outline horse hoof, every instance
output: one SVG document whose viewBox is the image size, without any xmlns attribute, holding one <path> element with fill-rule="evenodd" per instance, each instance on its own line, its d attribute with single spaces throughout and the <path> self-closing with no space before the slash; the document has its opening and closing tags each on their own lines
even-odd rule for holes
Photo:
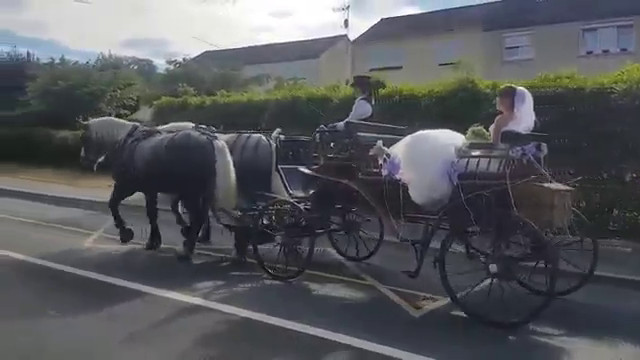
<svg viewBox="0 0 640 360">
<path fill-rule="evenodd" d="M 144 249 L 150 251 L 158 250 L 161 246 L 161 242 L 153 241 L 148 241 L 145 245 Z"/>
<path fill-rule="evenodd" d="M 244 256 L 239 255 L 235 255 L 230 259 L 231 264 L 237 265 L 241 265 L 246 263 L 247 262 L 247 258 Z"/>
<path fill-rule="evenodd" d="M 210 244 L 211 242 L 211 240 L 207 238 L 199 238 L 197 241 L 197 243 L 204 244 Z"/>
<path fill-rule="evenodd" d="M 185 226 L 180 229 L 181 234 L 185 239 L 188 238 L 190 230 L 190 228 L 189 226 Z"/>
<path fill-rule="evenodd" d="M 189 262 L 191 262 L 192 258 L 191 254 L 186 253 L 184 252 L 180 252 L 182 253 L 178 253 L 177 256 L 178 261 L 186 263 Z"/>
<path fill-rule="evenodd" d="M 122 244 L 126 244 L 132 241 L 134 237 L 134 231 L 130 228 L 125 228 L 120 230 L 119 234 L 120 240 Z"/>
<path fill-rule="evenodd" d="M 177 259 L 182 262 L 190 262 L 192 258 L 193 252 L 194 251 L 189 251 L 190 247 L 186 246 L 187 247 L 183 246 L 183 248 L 178 250 L 177 251 Z"/>
</svg>

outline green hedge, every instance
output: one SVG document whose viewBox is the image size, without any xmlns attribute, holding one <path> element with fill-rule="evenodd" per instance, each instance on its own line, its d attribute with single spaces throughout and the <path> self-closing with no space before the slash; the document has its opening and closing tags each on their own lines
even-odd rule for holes
<svg viewBox="0 0 640 360">
<path fill-rule="evenodd" d="M 298 86 L 291 90 L 279 90 L 263 93 L 224 94 L 210 97 L 196 96 L 177 98 L 164 97 L 155 102 L 154 122 L 161 124 L 177 121 L 192 121 L 232 129 L 255 129 L 280 127 L 290 132 L 308 133 L 320 125 L 342 120 L 348 113 L 354 97 L 347 86 L 333 86 L 322 88 L 306 88 Z M 381 90 L 376 99 L 375 115 L 376 121 L 422 128 L 446 127 L 461 131 L 465 130 L 474 123 L 490 124 L 495 114 L 495 93 L 501 83 L 464 76 L 424 86 L 390 86 Z M 562 105 L 566 111 L 611 101 L 637 105 L 640 97 L 640 64 L 632 64 L 617 72 L 596 77 L 586 77 L 571 73 L 546 74 L 529 81 L 513 81 L 530 89 L 536 99 L 538 113 L 544 113 L 545 102 L 554 102 Z"/>
<path fill-rule="evenodd" d="M 538 130 L 552 135 L 549 141 L 549 165 L 557 178 L 583 176 L 578 190 L 584 201 L 582 211 L 594 222 L 600 235 L 607 234 L 610 227 L 617 228 L 617 234 L 636 237 L 640 229 L 640 187 L 636 186 L 636 180 L 624 183 L 618 180 L 627 173 L 640 174 L 640 141 L 636 140 L 640 132 L 640 64 L 631 64 L 616 72 L 595 77 L 587 77 L 571 72 L 542 75 L 530 81 L 512 81 L 528 88 L 534 95 L 539 125 Z M 163 98 L 155 103 L 154 122 L 161 124 L 176 121 L 192 121 L 229 129 L 270 129 L 281 127 L 288 133 L 308 134 L 319 125 L 341 120 L 348 114 L 353 98 L 349 88 L 337 86 L 322 88 L 302 88 L 298 86 L 294 91 L 281 90 L 262 93 L 225 94 L 221 96 L 201 97 Z M 495 115 L 495 93 L 501 83 L 463 76 L 454 79 L 425 86 L 391 86 L 381 90 L 376 99 L 376 121 L 419 128 L 431 128 L 444 127 L 463 132 L 476 122 L 488 127 Z"/>
<path fill-rule="evenodd" d="M 333 86 L 324 88 L 298 88 L 294 91 L 281 90 L 265 93 L 247 93 L 207 97 L 162 98 L 154 103 L 154 122 L 161 124 L 177 121 L 191 121 L 212 125 L 226 129 L 270 129 L 281 127 L 289 133 L 308 133 L 320 125 L 342 120 L 350 111 L 353 101 L 353 95 L 348 87 L 340 86 Z M 465 129 L 472 123 L 490 119 L 493 98 L 492 87 L 481 81 L 469 78 L 461 78 L 437 86 L 423 87 L 391 87 L 381 90 L 376 100 L 375 115 L 377 121 L 421 127 L 431 125 L 452 127 L 459 130 Z"/>
<path fill-rule="evenodd" d="M 531 81 L 513 82 L 526 86 L 534 94 L 541 131 L 558 137 L 550 140 L 549 165 L 559 177 L 566 173 L 571 177 L 584 176 L 579 189 L 584 200 L 583 209 L 588 218 L 596 222 L 598 231 L 603 235 L 611 225 L 618 227 L 617 234 L 636 237 L 640 229 L 640 187 L 636 186 L 637 180 L 621 183 L 620 178 L 628 173 L 640 174 L 640 143 L 637 139 L 640 129 L 640 65 L 635 64 L 611 74 L 588 78 L 571 73 L 543 75 Z M 353 99 L 349 88 L 342 86 L 319 88 L 298 87 L 263 93 L 222 94 L 211 97 L 162 98 L 155 103 L 154 122 L 161 124 L 176 121 L 191 121 L 212 125 L 226 130 L 241 129 L 273 129 L 280 126 L 288 134 L 308 134 L 319 125 L 343 119 L 349 112 Z M 376 121 L 406 125 L 416 128 L 430 128 L 443 127 L 463 132 L 476 122 L 488 127 L 495 115 L 495 93 L 500 83 L 464 77 L 426 86 L 391 86 L 380 91 L 376 107 Z M 75 132 L 58 132 L 40 128 L 13 128 L 0 126 L 0 161 L 6 161 L 53 165 L 77 165 L 80 149 L 79 134 Z"/>
<path fill-rule="evenodd" d="M 80 132 L 76 131 L 59 131 L 42 128 L 0 128 L 0 161 L 11 162 L 17 162 L 42 165 L 57 166 L 78 166 L 81 146 L 80 139 Z"/>
</svg>

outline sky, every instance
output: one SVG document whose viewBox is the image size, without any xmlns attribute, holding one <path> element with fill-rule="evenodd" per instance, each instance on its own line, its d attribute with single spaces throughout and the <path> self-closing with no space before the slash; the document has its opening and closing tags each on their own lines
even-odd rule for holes
<svg viewBox="0 0 640 360">
<path fill-rule="evenodd" d="M 118 54 L 150 58 L 161 63 L 166 59 L 187 56 L 192 57 L 206 50 L 244 46 L 264 43 L 297 40 L 345 33 L 342 27 L 343 15 L 332 10 L 344 4 L 344 0 L 0 0 L 0 48 L 11 46 L 34 51 L 40 58 L 57 57 L 63 54 L 70 58 L 84 60 L 93 57 L 99 52 L 111 51 Z M 481 3 L 488 0 L 351 0 L 351 24 L 349 36 L 354 39 L 381 18 L 459 6 Z"/>
</svg>

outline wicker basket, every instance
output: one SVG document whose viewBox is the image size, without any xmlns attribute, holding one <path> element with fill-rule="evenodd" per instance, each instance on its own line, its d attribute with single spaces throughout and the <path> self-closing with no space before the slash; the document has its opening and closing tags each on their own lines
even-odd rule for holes
<svg viewBox="0 0 640 360">
<path fill-rule="evenodd" d="M 512 188 L 514 201 L 519 213 L 526 218 L 531 221 L 540 229 L 561 229 L 569 226 L 572 214 L 572 209 L 574 189 L 568 186 L 557 183 L 543 183 L 531 182 L 516 185 Z"/>
</svg>

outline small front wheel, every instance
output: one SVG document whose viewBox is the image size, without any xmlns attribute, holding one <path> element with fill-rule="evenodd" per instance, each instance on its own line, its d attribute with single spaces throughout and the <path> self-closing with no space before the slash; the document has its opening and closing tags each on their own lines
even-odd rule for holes
<svg viewBox="0 0 640 360">
<path fill-rule="evenodd" d="M 330 242 L 335 251 L 341 256 L 349 261 L 360 262 L 368 260 L 378 252 L 384 240 L 384 225 L 382 217 L 374 215 L 370 216 L 366 214 L 360 209 L 344 205 L 336 207 L 335 212 L 331 218 L 332 225 L 335 226 L 334 231 L 330 231 L 327 235 Z"/>
<path fill-rule="evenodd" d="M 251 239 L 251 244 L 257 263 L 271 278 L 282 281 L 295 280 L 305 272 L 312 259 L 315 249 L 315 243 L 317 236 L 307 223 L 304 209 L 294 202 L 283 199 L 275 199 L 262 206 L 258 214 L 258 223 Z"/>
</svg>

